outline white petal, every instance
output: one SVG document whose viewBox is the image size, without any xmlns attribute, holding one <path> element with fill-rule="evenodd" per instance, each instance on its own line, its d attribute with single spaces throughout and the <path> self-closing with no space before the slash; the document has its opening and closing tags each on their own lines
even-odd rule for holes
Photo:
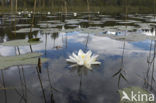
<svg viewBox="0 0 156 103">
<path fill-rule="evenodd" d="M 90 58 L 90 62 L 95 62 L 98 56 L 99 55 L 95 55 Z"/>
<path fill-rule="evenodd" d="M 80 49 L 78 53 L 78 56 L 83 55 L 84 55 L 84 52 Z"/>
<path fill-rule="evenodd" d="M 74 64 L 69 66 L 70 67 L 73 68 L 71 67 L 76 67 L 77 65 L 78 64 Z"/>
<path fill-rule="evenodd" d="M 95 62 L 90 63 L 92 64 L 101 64 L 101 62 L 95 61 Z"/>
<path fill-rule="evenodd" d="M 85 54 L 89 57 L 93 54 L 91 53 L 93 52 L 89 51 Z"/>
<path fill-rule="evenodd" d="M 67 62 L 76 63 L 76 62 L 71 59 L 66 59 Z"/>
<path fill-rule="evenodd" d="M 77 64 L 81 66 L 84 65 L 83 61 L 78 61 Z"/>
<path fill-rule="evenodd" d="M 79 55 L 78 59 L 79 58 L 77 62 L 77 64 L 81 66 L 84 65 L 84 61 Z"/>
<path fill-rule="evenodd" d="M 70 59 L 76 62 L 77 60 L 77 59 L 71 56 L 69 56 Z"/>
<path fill-rule="evenodd" d="M 95 59 L 100 55 L 93 55 L 92 58 L 96 58 Z"/>
<path fill-rule="evenodd" d="M 73 56 L 76 60 L 76 61 L 79 60 L 78 56 L 74 53 L 72 54 Z"/>
<path fill-rule="evenodd" d="M 92 68 L 91 69 L 91 64 L 85 64 L 85 66 L 86 68 L 91 70 Z"/>
</svg>

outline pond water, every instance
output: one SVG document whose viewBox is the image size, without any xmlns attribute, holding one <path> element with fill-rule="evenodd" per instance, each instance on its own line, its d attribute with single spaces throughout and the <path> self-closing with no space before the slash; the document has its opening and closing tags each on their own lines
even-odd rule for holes
<svg viewBox="0 0 156 103">
<path fill-rule="evenodd" d="M 128 15 L 129 17 L 127 21 L 124 20 L 122 16 L 115 16 L 92 13 L 79 13 L 75 17 L 72 12 L 65 15 L 60 13 L 54 15 L 40 14 L 36 14 L 34 24 L 32 29 L 33 37 L 39 38 L 42 42 L 38 44 L 30 46 L 6 46 L 0 45 L 0 52 L 1 56 L 15 56 L 32 52 L 43 53 L 42 57 L 47 58 L 48 62 L 42 63 L 39 73 L 37 70 L 37 65 L 24 65 L 12 66 L 1 70 L 0 77 L 0 97 L 0 103 L 72 103 L 118 103 L 120 100 L 120 96 L 117 91 L 122 88 L 133 86 L 138 86 L 148 90 L 156 95 L 156 91 L 155 80 L 156 76 L 155 69 L 155 50 L 156 45 L 155 38 L 155 24 L 156 20 L 154 20 L 152 15 Z M 0 42 L 4 43 L 8 41 L 22 39 L 28 39 L 32 20 L 26 14 L 20 15 L 0 14 Z M 92 70 L 82 67 L 70 67 L 71 64 L 66 62 L 66 58 L 74 52 L 77 53 L 81 49 L 86 52 L 90 49 L 95 54 L 99 55 L 98 59 L 101 63 L 101 65 L 93 65 Z M 123 77 L 118 77 L 121 73 Z M 115 74 L 120 70 L 119 74 Z"/>
</svg>

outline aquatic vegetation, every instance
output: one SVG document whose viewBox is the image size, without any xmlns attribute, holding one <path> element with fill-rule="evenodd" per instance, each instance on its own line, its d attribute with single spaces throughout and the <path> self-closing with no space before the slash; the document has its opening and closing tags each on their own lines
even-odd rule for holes
<svg viewBox="0 0 156 103">
<path fill-rule="evenodd" d="M 72 66 L 74 66 L 78 65 L 79 66 L 84 66 L 89 69 L 93 69 L 91 67 L 92 64 L 102 64 L 100 62 L 96 61 L 98 56 L 99 55 L 93 55 L 92 57 L 92 53 L 93 52 L 89 51 L 86 53 L 85 53 L 80 49 L 78 53 L 78 54 L 77 56 L 74 52 L 71 57 L 70 55 L 69 58 L 70 59 L 66 59 L 67 61 L 68 62 L 76 64 L 75 63 L 77 64 Z"/>
<path fill-rule="evenodd" d="M 16 27 L 26 27 L 30 26 L 30 24 L 17 24 Z"/>
<path fill-rule="evenodd" d="M 14 33 L 14 32 L 17 33 L 29 33 L 31 29 L 32 31 L 32 32 L 41 30 L 38 28 L 31 28 L 33 29 L 29 28 L 23 28 L 15 31 L 11 31 Z"/>
<path fill-rule="evenodd" d="M 47 14 L 50 15 L 52 13 L 48 11 Z"/>
<path fill-rule="evenodd" d="M 153 24 L 154 26 L 154 23 L 134 23 L 137 25 L 142 29 L 150 29 Z"/>
<path fill-rule="evenodd" d="M 41 29 L 41 33 L 46 34 L 51 34 L 57 32 L 61 31 L 60 30 L 56 28 L 50 29 L 52 28 L 47 28 L 45 29 Z"/>
<path fill-rule="evenodd" d="M 81 21 L 78 19 L 69 19 L 71 20 L 66 20 L 66 23 L 69 24 L 79 24 Z"/>
<path fill-rule="evenodd" d="M 15 40 L 9 41 L 2 43 L 1 44 L 1 45 L 6 46 L 22 46 L 35 45 L 41 43 L 41 41 L 31 41 L 27 42 L 29 41 L 25 39 L 21 39 L 19 40 Z"/>
<path fill-rule="evenodd" d="M 29 19 L 31 16 L 30 12 L 28 15 Z"/>
<path fill-rule="evenodd" d="M 146 35 L 138 34 L 130 34 L 126 35 L 118 35 L 120 36 L 116 35 L 104 35 L 112 39 L 123 41 L 123 40 L 128 41 L 142 41 L 147 39 L 147 36 Z"/>
<path fill-rule="evenodd" d="M 131 31 L 136 29 L 136 27 L 134 26 L 115 26 L 112 28 L 115 28 L 122 31 Z"/>
<path fill-rule="evenodd" d="M 140 19 L 131 19 L 124 21 L 122 17 L 123 15 L 117 17 L 114 15 L 103 15 L 102 10 L 99 16 L 97 13 L 97 9 L 93 14 L 91 10 L 86 13 L 82 13 L 80 12 L 74 16 L 74 13 L 72 12 L 65 14 L 65 12 L 59 13 L 54 12 L 49 15 L 46 13 L 49 11 L 44 11 L 37 15 L 38 9 L 35 13 L 34 21 L 32 24 L 33 12 L 16 16 L 16 23 L 12 22 L 6 22 L 6 20 L 10 20 L 15 18 L 14 16 L 6 15 L 2 14 L 0 22 L 2 30 L 1 41 L 0 46 L 2 55 L 0 59 L 3 64 L 0 63 L 1 71 L 4 71 L 4 81 L 6 78 L 8 84 L 6 86 L 20 86 L 19 91 L 23 99 L 27 99 L 27 101 L 34 102 L 33 100 L 43 101 L 42 99 L 46 98 L 49 102 L 55 96 L 55 92 L 51 91 L 56 87 L 51 83 L 55 82 L 57 83 L 63 94 L 60 98 L 61 98 L 65 95 L 70 98 L 71 94 L 79 96 L 82 101 L 80 102 L 89 102 L 93 101 L 98 102 L 97 98 L 91 98 L 95 96 L 99 97 L 104 94 L 105 96 L 100 98 L 101 102 L 105 102 L 105 99 L 110 100 L 106 102 L 115 102 L 113 101 L 120 98 L 112 98 L 111 96 L 119 97 L 119 94 L 115 93 L 114 95 L 114 91 L 117 91 L 117 85 L 118 83 L 118 88 L 123 87 L 124 84 L 131 85 L 137 84 L 135 85 L 146 84 L 143 82 L 147 82 L 149 88 L 153 85 L 153 90 L 155 83 L 149 83 L 152 79 L 151 78 L 143 80 L 144 74 L 146 71 L 147 63 L 146 65 L 147 54 L 149 49 L 149 44 L 150 40 L 156 40 L 155 36 L 148 36 L 144 33 L 149 33 L 156 34 L 150 29 L 154 28 L 154 23 L 145 23 L 146 18 L 144 18 L 144 21 Z M 31 50 L 31 52 L 36 51 L 44 53 L 43 57 L 47 57 L 53 60 L 43 64 L 44 66 L 40 65 L 47 59 L 43 58 L 39 59 L 41 55 L 29 57 L 28 54 L 24 54 L 25 56 L 22 60 L 19 56 L 11 57 L 2 57 L 9 55 L 21 54 L 25 53 Z M 99 54 L 100 54 L 100 61 L 105 61 L 101 66 L 93 64 L 100 64 L 95 55 L 90 51 L 78 51 L 67 58 L 66 57 L 67 61 L 63 58 L 69 53 L 80 48 L 93 50 Z M 77 87 L 77 82 L 80 78 L 80 94 L 75 91 L 75 87 Z M 37 72 L 39 81 L 35 80 L 37 79 L 34 74 L 34 69 L 31 69 L 33 64 L 36 64 L 32 67 L 36 67 L 36 72 Z M 153 53 L 154 41 L 151 41 L 153 46 L 151 49 L 151 55 L 149 59 L 150 63 L 153 57 Z M 14 93 L 9 96 L 15 96 L 14 101 L 21 99 Z M 29 91 L 34 93 L 31 101 L 29 98 Z M 136 73 L 141 77 L 142 81 L 136 77 Z M 72 98 L 71 102 L 79 99 L 76 97 Z M 67 62 L 71 69 L 66 70 Z M 20 38 L 26 38 L 27 40 L 16 40 Z M 101 92 L 101 89 L 108 92 L 107 96 L 105 92 Z M 42 98 L 38 98 L 38 93 L 43 96 Z M 50 99 L 44 94 L 50 94 Z M 27 18 L 29 13 L 31 14 L 31 18 Z M 28 40 L 27 37 L 32 34 L 29 38 L 35 38 Z M 13 68 L 6 70 L 2 70 L 9 67 Z M 82 93 L 84 88 L 87 92 Z M 89 71 L 94 68 L 98 70 Z M 33 27 L 32 32 L 30 32 L 31 28 L 29 27 Z M 16 80 L 17 78 L 21 79 L 20 81 Z M 61 81 L 69 82 L 68 83 L 60 82 Z M 90 85 L 90 88 L 89 88 L 85 85 Z M 53 77 L 56 77 L 54 81 L 53 82 Z M 39 37 L 43 42 L 39 41 Z M 7 47 L 5 46 L 15 46 L 13 47 Z M 30 46 L 30 50 L 28 50 L 28 46 Z M 15 73 L 19 73 L 19 75 L 15 75 Z M 65 101 L 70 102 L 66 98 Z M 54 98 L 57 102 L 59 100 Z M 36 31 L 34 35 L 33 31 Z M 40 45 L 34 45 L 40 43 Z M 91 80 L 93 82 L 87 82 Z M 29 88 L 30 85 L 33 88 Z M 70 93 L 66 93 L 69 91 L 70 89 Z M 124 50 L 121 49 L 123 46 Z M 94 95 L 89 95 L 91 94 L 96 94 Z M 122 55 L 120 54 L 123 51 Z M 47 81 L 48 78 L 49 84 Z M 99 91 L 96 90 L 99 88 Z M 14 65 L 16 69 L 13 67 Z M 69 70 L 72 72 L 71 74 Z M 149 74 L 153 72 L 149 72 Z M 143 85 L 144 87 L 147 85 Z M 101 87 L 105 86 L 105 88 Z M 12 40 L 14 41 L 7 41 Z M 78 76 L 81 78 L 76 77 Z"/>
<path fill-rule="evenodd" d="M 72 14 L 75 16 L 77 16 L 77 13 L 75 12 Z"/>
<path fill-rule="evenodd" d="M 23 13 L 19 12 L 18 11 L 18 15 L 21 15 Z"/>
<path fill-rule="evenodd" d="M 17 56 L 0 56 L 0 69 L 4 69 L 12 66 L 23 65 L 33 65 L 38 64 L 38 58 L 36 57 L 39 57 L 43 54 L 39 53 L 30 53 L 26 54 Z M 41 58 L 41 62 L 43 63 L 49 60 L 45 58 Z"/>
<path fill-rule="evenodd" d="M 103 28 L 99 27 L 88 27 L 90 28 L 77 28 L 77 31 L 79 29 L 80 32 L 84 33 L 95 34 L 99 34 L 103 32 Z"/>
<path fill-rule="evenodd" d="M 29 43 L 38 42 L 40 41 L 40 38 L 33 38 L 28 40 Z"/>
</svg>

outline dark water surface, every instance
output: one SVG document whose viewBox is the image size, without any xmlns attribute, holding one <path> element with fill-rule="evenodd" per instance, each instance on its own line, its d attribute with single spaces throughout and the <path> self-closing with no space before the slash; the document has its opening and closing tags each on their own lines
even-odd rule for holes
<svg viewBox="0 0 156 103">
<path fill-rule="evenodd" d="M 150 39 L 135 41 L 126 41 L 113 39 L 103 35 L 108 32 L 111 35 L 117 35 L 118 29 L 114 30 L 109 28 L 116 25 L 121 26 L 127 25 L 132 27 L 132 29 L 127 31 L 124 30 L 120 31 L 120 35 L 124 35 L 125 31 L 127 34 L 130 33 L 151 35 L 155 35 L 155 21 L 151 15 L 141 15 L 137 16 L 133 15 L 129 15 L 129 19 L 126 24 L 122 17 L 116 16 L 105 15 L 94 13 L 90 14 L 86 13 L 81 13 L 74 17 L 73 13 L 69 13 L 66 17 L 59 13 L 54 15 L 39 14 L 35 15 L 34 28 L 33 37 L 37 37 L 41 38 L 42 43 L 32 46 L 33 52 L 43 53 L 42 57 L 45 57 L 49 59 L 49 61 L 42 64 L 42 68 L 39 74 L 36 70 L 37 65 L 23 65 L 10 67 L 5 69 L 1 70 L 0 78 L 0 86 L 8 89 L 0 89 L 0 103 L 73 103 L 117 103 L 120 101 L 120 97 L 117 91 L 121 88 L 132 86 L 138 86 L 147 89 L 156 95 L 156 84 L 152 78 L 156 78 L 155 72 L 155 68 L 152 64 L 146 61 L 149 59 L 155 58 L 155 41 Z M 21 39 L 28 39 L 29 30 L 26 28 L 30 28 L 31 24 L 31 17 L 28 18 L 26 14 L 17 16 L 5 14 L 0 16 L 0 41 L 1 43 L 12 40 Z M 80 48 L 84 51 L 90 50 L 94 53 L 99 55 L 99 61 L 103 64 L 92 66 L 93 70 L 89 70 L 85 68 L 81 67 L 69 68 L 70 64 L 65 61 L 72 52 L 77 53 Z M 4 46 L 0 45 L 0 54 L 3 56 L 14 56 L 18 53 L 15 47 Z M 121 79 L 119 83 L 119 76 L 117 75 L 113 77 L 114 74 L 119 71 L 120 68 L 124 68 L 123 74 L 127 80 Z M 29 46 L 19 46 L 20 53 L 23 54 L 31 52 Z M 12 32 L 17 30 L 17 33 Z M 155 61 L 152 62 L 155 64 Z"/>
</svg>

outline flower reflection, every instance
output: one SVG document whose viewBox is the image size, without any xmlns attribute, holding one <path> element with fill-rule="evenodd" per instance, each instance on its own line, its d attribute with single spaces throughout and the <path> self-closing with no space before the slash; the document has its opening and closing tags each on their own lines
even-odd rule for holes
<svg viewBox="0 0 156 103">
<path fill-rule="evenodd" d="M 71 57 L 70 55 L 69 58 L 70 59 L 66 59 L 67 61 L 68 62 L 73 63 L 75 64 L 70 67 L 77 66 L 78 65 L 79 66 L 83 66 L 91 70 L 92 69 L 91 66 L 93 64 L 101 64 L 101 62 L 96 61 L 98 56 L 99 55 L 92 55 L 92 53 L 93 52 L 89 51 L 86 53 L 85 53 L 80 49 L 78 53 L 78 54 L 77 56 L 74 52 Z"/>
</svg>

